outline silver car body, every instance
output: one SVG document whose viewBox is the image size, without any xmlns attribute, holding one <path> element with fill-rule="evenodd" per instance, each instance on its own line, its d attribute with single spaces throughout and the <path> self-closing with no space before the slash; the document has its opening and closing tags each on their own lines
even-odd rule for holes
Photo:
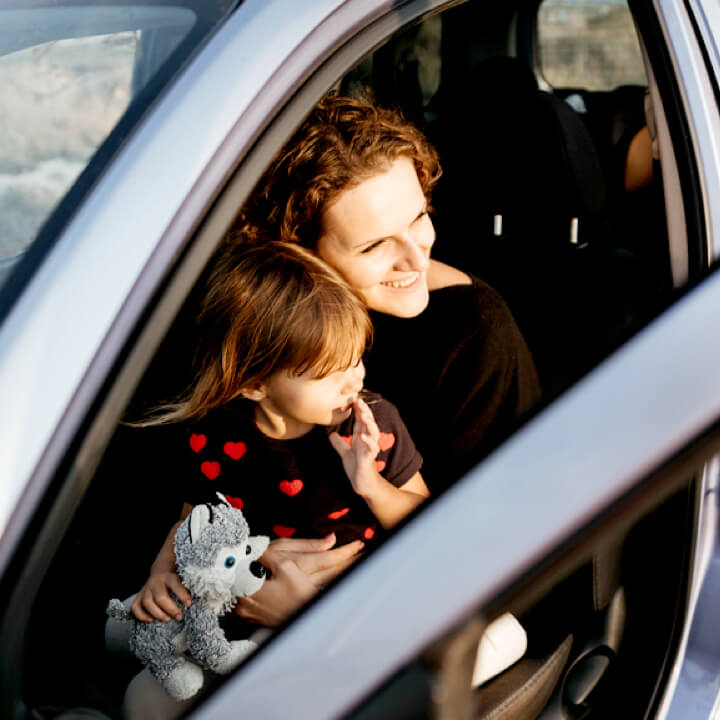
<svg viewBox="0 0 720 720">
<path fill-rule="evenodd" d="M 714 310 L 720 306 L 720 277 L 713 274 L 527 425 L 312 607 L 253 659 L 197 711 L 197 718 L 231 717 L 239 708 L 246 718 L 331 718 L 348 710 L 430 642 L 517 580 L 717 422 L 720 414 L 720 334 L 714 330 Z M 2 572 L 59 463 L 156 288 L 184 248 L 185 239 L 218 190 L 288 98 L 348 39 L 374 22 L 396 23 L 447 4 L 442 2 L 403 3 L 375 0 L 313 0 L 246 0 L 210 41 L 138 128 L 72 220 L 0 327 L 0 456 L 4 461 L 0 486 L 0 568 Z M 692 131 L 711 259 L 720 253 L 720 114 L 714 90 L 720 81 L 720 11 L 714 2 L 655 0 Z M 708 633 L 718 601 L 718 464 L 706 467 L 706 488 L 685 633 L 659 717 L 710 718 L 717 703 L 720 649 Z M 74 473 L 97 461 L 91 446 L 77 458 Z M 193 266 L 202 265 L 210 249 L 199 247 Z M 697 45 L 702 40 L 710 67 Z"/>
</svg>

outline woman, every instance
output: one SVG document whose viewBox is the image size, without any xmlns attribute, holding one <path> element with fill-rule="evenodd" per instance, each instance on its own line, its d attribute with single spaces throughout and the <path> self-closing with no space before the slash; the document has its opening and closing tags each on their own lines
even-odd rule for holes
<svg viewBox="0 0 720 720">
<path fill-rule="evenodd" d="M 510 430 L 516 418 L 539 397 L 537 379 L 531 356 L 505 303 L 489 286 L 461 271 L 429 258 L 436 235 L 428 212 L 431 192 L 441 174 L 437 156 L 423 135 L 394 112 L 349 98 L 329 97 L 321 101 L 268 170 L 242 212 L 230 236 L 238 243 L 269 236 L 308 247 L 342 274 L 361 293 L 372 312 L 377 337 L 366 361 L 368 387 L 389 397 L 400 409 L 425 459 L 425 473 L 435 493 L 445 488 Z"/>
<path fill-rule="evenodd" d="M 437 155 L 421 132 L 395 112 L 350 98 L 328 97 L 321 101 L 276 158 L 244 207 L 228 237 L 228 242 L 261 242 L 268 237 L 307 246 L 343 275 L 368 303 L 375 328 L 374 345 L 365 360 L 367 387 L 388 397 L 399 408 L 425 461 L 423 474 L 433 494 L 443 490 L 512 429 L 516 419 L 539 398 L 537 377 L 530 353 L 505 303 L 489 286 L 465 273 L 429 258 L 435 235 L 429 213 L 431 192 L 441 174 Z M 240 602 L 237 614 L 266 625 L 276 625 L 322 584 L 343 571 L 354 558 L 345 548 L 328 548 L 291 540 L 277 541 L 262 559 L 273 571 L 273 577 L 257 595 Z"/>
</svg>

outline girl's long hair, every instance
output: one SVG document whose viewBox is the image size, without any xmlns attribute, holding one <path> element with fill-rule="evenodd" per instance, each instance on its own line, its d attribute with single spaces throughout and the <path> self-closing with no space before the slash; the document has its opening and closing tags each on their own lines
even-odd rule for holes
<svg viewBox="0 0 720 720">
<path fill-rule="evenodd" d="M 372 326 L 363 300 L 338 273 L 308 250 L 293 244 L 269 241 L 253 245 L 229 243 L 222 246 L 212 266 L 197 319 L 198 346 L 195 357 L 195 380 L 181 397 L 153 409 L 133 426 L 146 426 L 199 419 L 213 409 L 226 404 L 279 371 L 323 377 L 357 363 L 372 336 Z"/>
</svg>

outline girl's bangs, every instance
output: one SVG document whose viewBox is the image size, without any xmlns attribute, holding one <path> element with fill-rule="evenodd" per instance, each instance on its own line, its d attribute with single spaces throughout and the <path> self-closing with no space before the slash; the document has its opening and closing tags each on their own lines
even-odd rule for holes
<svg viewBox="0 0 720 720">
<path fill-rule="evenodd" d="M 296 346 L 295 358 L 291 365 L 297 374 L 311 373 L 315 378 L 320 379 L 336 372 L 345 370 L 358 364 L 371 338 L 372 328 L 369 318 L 364 311 L 357 308 L 357 312 L 350 314 L 346 312 L 341 315 L 336 313 L 329 313 L 330 317 L 325 317 L 324 322 L 312 323 L 310 332 L 303 333 Z"/>
</svg>

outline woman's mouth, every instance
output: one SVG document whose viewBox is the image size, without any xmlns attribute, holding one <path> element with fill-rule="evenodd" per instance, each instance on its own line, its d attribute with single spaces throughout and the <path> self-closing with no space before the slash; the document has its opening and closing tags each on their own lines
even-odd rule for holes
<svg viewBox="0 0 720 720">
<path fill-rule="evenodd" d="M 399 280 L 381 282 L 380 284 L 385 287 L 396 289 L 405 289 L 411 287 L 419 280 L 421 274 L 420 272 L 416 272 L 411 275 Z"/>
</svg>

